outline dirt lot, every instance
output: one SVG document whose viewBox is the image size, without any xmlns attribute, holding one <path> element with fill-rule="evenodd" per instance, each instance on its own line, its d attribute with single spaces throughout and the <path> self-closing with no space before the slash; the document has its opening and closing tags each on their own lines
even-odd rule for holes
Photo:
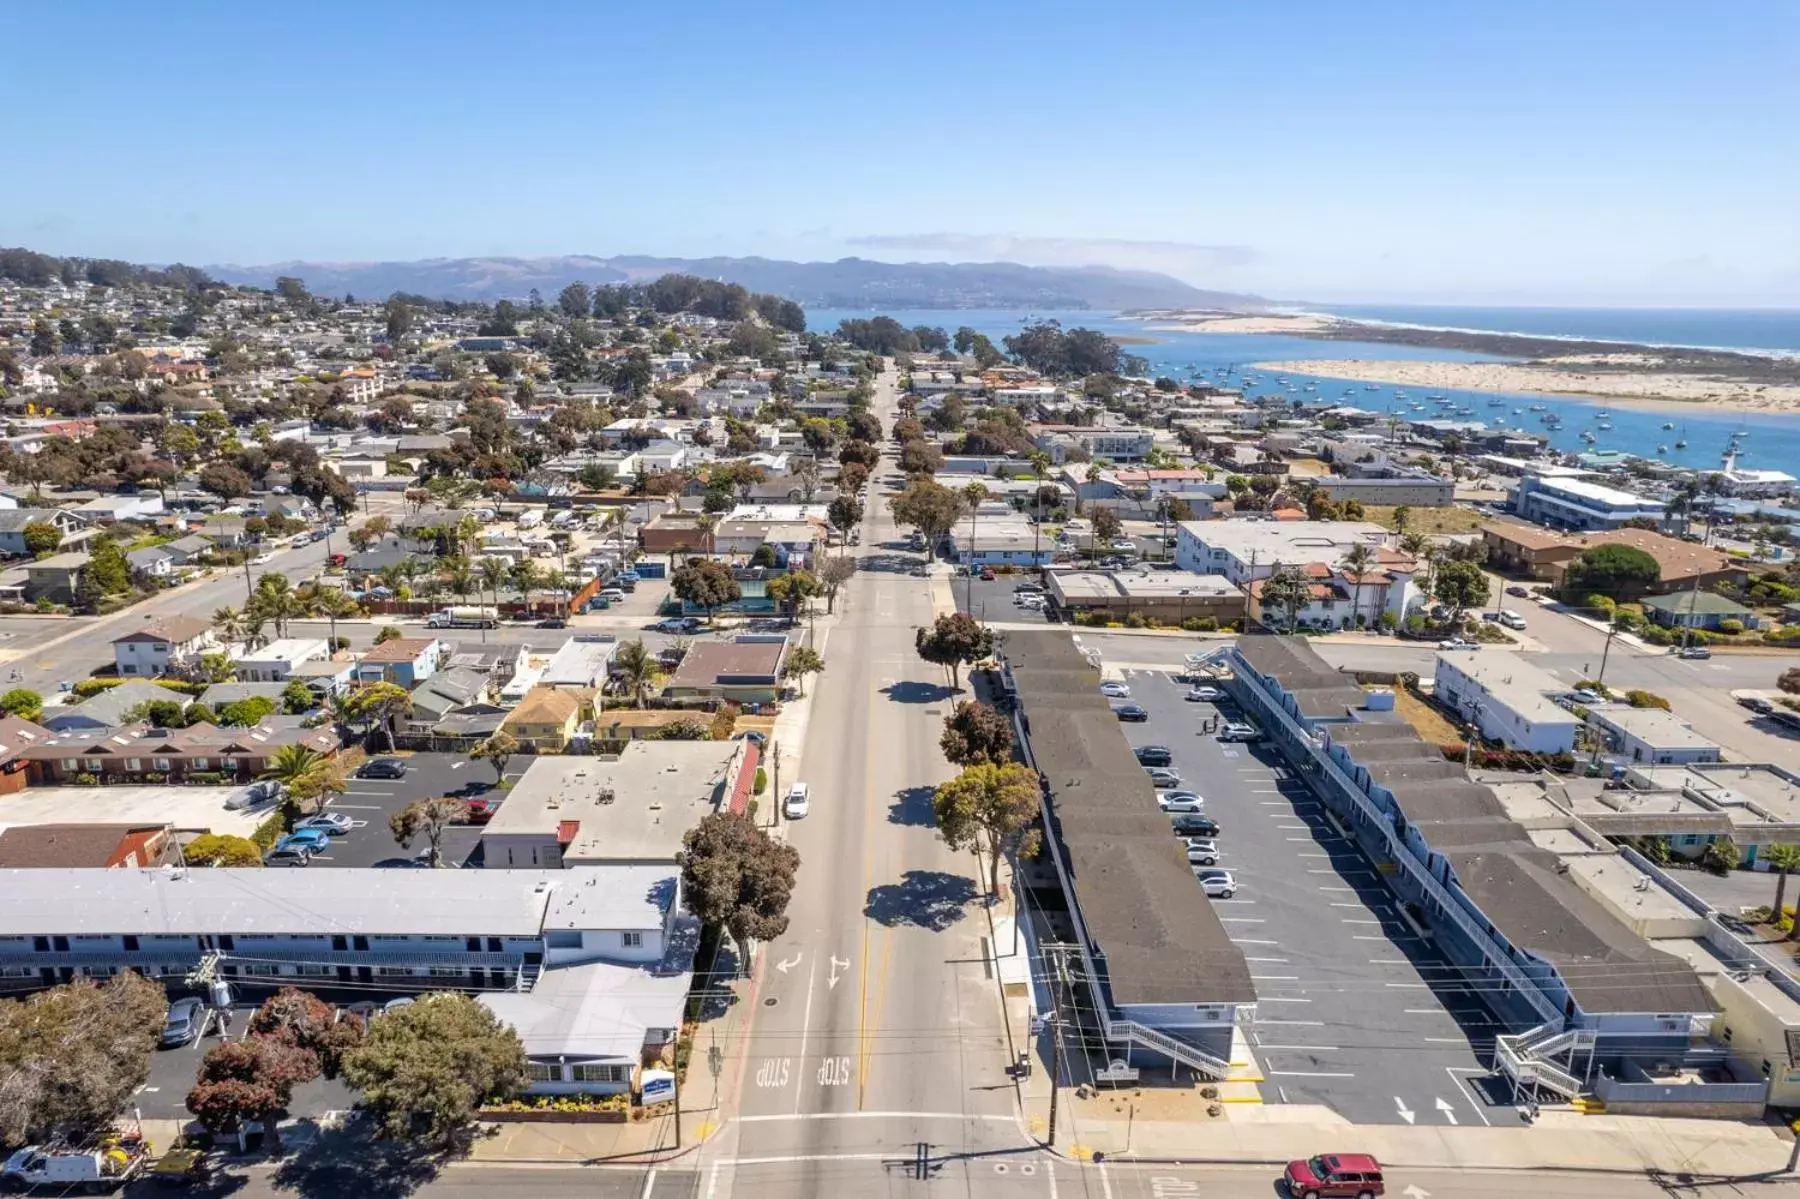
<svg viewBox="0 0 1800 1199">
<path fill-rule="evenodd" d="M 1455 744 L 1463 740 L 1462 734 L 1442 713 L 1403 687 L 1394 687 L 1396 710 L 1419 734 L 1422 739 L 1433 745 Z"/>
<path fill-rule="evenodd" d="M 1488 518 L 1481 513 L 1469 508 L 1459 507 L 1428 508 L 1424 507 L 1410 507 L 1406 531 L 1428 534 L 1466 534 L 1475 532 Z M 1365 519 L 1394 531 L 1398 526 L 1394 519 L 1395 506 L 1365 506 Z"/>
</svg>

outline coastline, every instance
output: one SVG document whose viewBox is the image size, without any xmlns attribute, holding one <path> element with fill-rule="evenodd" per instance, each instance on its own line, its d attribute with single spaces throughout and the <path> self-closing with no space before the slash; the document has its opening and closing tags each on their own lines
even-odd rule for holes
<svg viewBox="0 0 1800 1199">
<path fill-rule="evenodd" d="M 1660 359 L 1640 354 L 1570 356 L 1560 366 L 1547 363 L 1468 363 L 1398 360 L 1307 360 L 1255 363 L 1255 370 L 1283 374 L 1299 374 L 1427 389 L 1495 393 L 1552 395 L 1659 413 L 1708 412 L 1782 414 L 1800 412 L 1800 384 L 1763 383 L 1651 369 Z"/>
<path fill-rule="evenodd" d="M 1213 334 L 1289 334 L 1296 335 L 1324 333 L 1345 326 L 1353 326 L 1357 323 L 1317 314 L 1248 314 L 1244 313 L 1168 311 L 1145 315 L 1142 319 L 1157 321 L 1150 328 L 1156 331 Z"/>
</svg>

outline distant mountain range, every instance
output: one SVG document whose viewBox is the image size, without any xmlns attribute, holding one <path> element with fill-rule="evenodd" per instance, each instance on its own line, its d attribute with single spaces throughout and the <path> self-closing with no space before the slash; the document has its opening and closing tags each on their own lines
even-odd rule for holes
<svg viewBox="0 0 1800 1199">
<path fill-rule="evenodd" d="M 578 255 L 540 258 L 483 257 L 390 262 L 288 262 L 257 266 L 206 266 L 213 277 L 235 284 L 270 287 L 278 276 L 297 276 L 316 294 L 383 298 L 397 291 L 449 299 L 522 299 L 535 287 L 547 301 L 570 282 L 602 283 L 645 282 L 665 274 L 681 273 L 739 283 L 753 292 L 773 293 L 813 308 L 874 310 L 920 308 L 1120 309 L 1170 307 L 1261 307 L 1258 297 L 1198 289 L 1165 274 L 1101 267 L 1031 267 L 1010 263 L 888 263 L 848 257 L 834 262 L 793 262 L 754 257 L 689 259 L 626 255 L 605 258 Z"/>
</svg>

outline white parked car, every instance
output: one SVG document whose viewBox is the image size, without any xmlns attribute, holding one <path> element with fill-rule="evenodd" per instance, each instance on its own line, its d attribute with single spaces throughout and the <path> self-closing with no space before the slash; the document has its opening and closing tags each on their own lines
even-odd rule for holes
<svg viewBox="0 0 1800 1199">
<path fill-rule="evenodd" d="M 1215 866 L 1219 859 L 1219 852 L 1216 840 L 1208 838 L 1192 837 L 1186 839 L 1186 853 L 1190 865 L 1205 866 Z"/>
<path fill-rule="evenodd" d="M 1260 738 L 1259 730 L 1254 726 L 1246 723 L 1236 722 L 1227 722 L 1218 731 L 1218 740 L 1229 742 L 1246 742 L 1255 741 Z"/>
<path fill-rule="evenodd" d="M 1117 681 L 1107 681 L 1100 684 L 1100 692 L 1104 697 L 1119 699 L 1129 699 L 1131 695 L 1130 687 L 1125 683 Z"/>
<path fill-rule="evenodd" d="M 810 811 L 810 793 L 808 784 L 800 782 L 793 785 L 784 800 L 783 807 L 784 815 L 790 819 L 804 818 Z"/>
<path fill-rule="evenodd" d="M 1481 644 L 1458 637 L 1454 637 L 1440 642 L 1436 648 L 1446 651 L 1472 651 L 1480 649 Z"/>
<path fill-rule="evenodd" d="M 270 563 L 275 555 L 265 552 L 250 558 L 250 565 L 262 565 Z"/>
<path fill-rule="evenodd" d="M 1195 867 L 1195 875 L 1202 885 L 1205 893 L 1210 898 L 1230 899 L 1236 892 L 1235 879 L 1229 871 L 1212 867 Z"/>
<path fill-rule="evenodd" d="M 1205 800 L 1200 796 L 1191 792 L 1172 791 L 1158 796 L 1158 805 L 1165 814 L 1196 814 L 1203 811 Z"/>
<path fill-rule="evenodd" d="M 1225 698 L 1224 692 L 1215 687 L 1202 685 L 1193 687 L 1185 694 L 1184 699 L 1189 702 L 1216 702 Z"/>
</svg>

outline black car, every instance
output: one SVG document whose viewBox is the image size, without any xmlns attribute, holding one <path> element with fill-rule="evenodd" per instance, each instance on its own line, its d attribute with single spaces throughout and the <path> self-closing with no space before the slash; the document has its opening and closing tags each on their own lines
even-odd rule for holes
<svg viewBox="0 0 1800 1199">
<path fill-rule="evenodd" d="M 1194 813 L 1177 814 L 1172 817 L 1172 831 L 1179 836 L 1216 837 L 1221 831 L 1218 822 L 1210 816 Z"/>
<path fill-rule="evenodd" d="M 1138 722 L 1146 722 L 1149 718 L 1149 712 L 1138 704 L 1121 704 L 1113 709 L 1119 721 Z"/>
<path fill-rule="evenodd" d="M 536 627 L 543 629 L 562 629 L 568 627 L 568 622 L 566 618 L 562 617 L 549 617 L 538 621 Z"/>
<path fill-rule="evenodd" d="M 358 777 L 377 779 L 399 779 L 404 777 L 408 768 L 404 761 L 396 758 L 375 758 L 364 764 L 357 772 Z"/>
<path fill-rule="evenodd" d="M 1172 765 L 1172 753 L 1167 747 L 1153 745 L 1136 748 L 1135 753 L 1139 764 L 1146 767 L 1166 767 Z"/>
</svg>

